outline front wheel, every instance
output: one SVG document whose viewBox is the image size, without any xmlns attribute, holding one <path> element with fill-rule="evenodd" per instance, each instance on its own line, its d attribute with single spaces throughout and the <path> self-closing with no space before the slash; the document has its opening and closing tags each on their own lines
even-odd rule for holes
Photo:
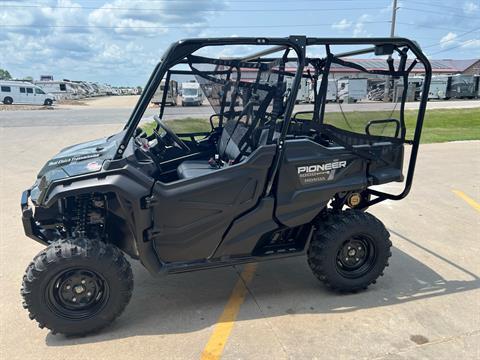
<svg viewBox="0 0 480 360">
<path fill-rule="evenodd" d="M 51 106 L 53 103 L 54 102 L 50 99 L 46 99 L 44 102 L 44 105 L 47 106 Z"/>
<path fill-rule="evenodd" d="M 325 284 L 332 289 L 344 292 L 353 292 L 367 288 L 371 284 L 375 283 L 378 278 L 383 275 L 383 271 L 388 264 L 388 260 L 391 255 L 391 246 L 390 235 L 382 223 L 371 214 L 357 210 L 347 210 L 342 212 L 331 214 L 324 218 L 324 222 L 320 224 L 313 237 L 308 252 L 308 263 L 315 276 Z"/>
<path fill-rule="evenodd" d="M 13 103 L 13 99 L 10 97 L 5 97 L 3 101 L 3 104 L 7 105 L 11 105 Z"/>
<path fill-rule="evenodd" d="M 28 310 L 30 318 L 37 321 L 41 328 L 46 327 L 54 333 L 60 333 L 68 335 L 83 335 L 97 331 L 109 324 L 122 313 L 131 298 L 133 287 L 133 277 L 130 265 L 118 248 L 112 245 L 97 241 L 85 239 L 69 239 L 58 241 L 50 245 L 36 256 L 28 267 L 24 276 L 21 293 L 24 300 L 23 306 Z"/>
</svg>

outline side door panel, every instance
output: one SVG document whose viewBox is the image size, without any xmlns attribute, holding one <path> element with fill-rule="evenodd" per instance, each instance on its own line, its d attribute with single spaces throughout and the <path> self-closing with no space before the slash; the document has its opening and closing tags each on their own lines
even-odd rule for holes
<svg viewBox="0 0 480 360">
<path fill-rule="evenodd" d="M 212 256 L 234 219 L 257 205 L 259 199 L 263 192 L 268 171 L 271 165 L 276 149 L 275 144 L 261 147 L 251 154 L 248 159 L 238 165 L 228 166 L 201 176 L 165 184 L 157 181 L 153 188 L 152 194 L 157 200 L 153 208 L 153 226 L 151 232 L 157 254 L 163 262 L 183 262 L 206 259 Z"/>
<path fill-rule="evenodd" d="M 35 97 L 33 89 L 34 88 L 28 87 L 26 89 L 26 102 L 29 104 L 34 104 L 35 102 Z"/>
</svg>

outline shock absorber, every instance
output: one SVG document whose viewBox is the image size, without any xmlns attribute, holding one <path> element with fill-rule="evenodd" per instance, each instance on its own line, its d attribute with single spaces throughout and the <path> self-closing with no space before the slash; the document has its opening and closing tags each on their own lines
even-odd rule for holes
<svg viewBox="0 0 480 360">
<path fill-rule="evenodd" d="M 89 195 L 81 195 L 77 197 L 76 202 L 76 218 L 75 235 L 78 237 L 87 237 L 87 226 L 89 222 L 89 212 L 91 207 L 92 199 L 92 195 L 88 194 Z"/>
</svg>

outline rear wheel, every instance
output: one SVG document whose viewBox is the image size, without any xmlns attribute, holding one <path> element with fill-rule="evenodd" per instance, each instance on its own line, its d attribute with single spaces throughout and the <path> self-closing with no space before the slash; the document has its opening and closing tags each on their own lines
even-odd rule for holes
<svg viewBox="0 0 480 360">
<path fill-rule="evenodd" d="M 7 105 L 11 105 L 13 103 L 13 99 L 10 97 L 5 97 L 3 101 L 3 104 Z"/>
<path fill-rule="evenodd" d="M 47 327 L 54 333 L 62 333 L 68 335 L 82 335 L 97 331 L 111 323 L 124 310 L 130 299 L 133 287 L 133 278 L 130 266 L 119 249 L 110 244 L 86 239 L 71 239 L 58 241 L 50 245 L 36 256 L 33 261 L 28 267 L 24 276 L 21 293 L 24 299 L 24 307 L 29 311 L 29 315 L 32 320 L 36 320 L 41 328 Z"/>
<path fill-rule="evenodd" d="M 367 288 L 371 284 L 376 282 L 377 278 L 383 275 L 383 271 L 388 264 L 388 260 L 391 255 L 391 243 L 388 232 L 380 221 L 372 215 L 358 210 L 347 210 L 342 212 L 329 215 L 319 227 L 312 239 L 308 252 L 308 264 L 318 279 L 334 290 L 346 292 L 352 292 Z"/>
</svg>

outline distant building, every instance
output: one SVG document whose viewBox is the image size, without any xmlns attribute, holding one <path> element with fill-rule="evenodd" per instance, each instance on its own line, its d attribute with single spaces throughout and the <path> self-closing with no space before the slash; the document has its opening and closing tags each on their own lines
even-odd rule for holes
<svg viewBox="0 0 480 360">
<path fill-rule="evenodd" d="M 457 74 L 470 75 L 480 75 L 480 59 L 459 60 L 449 59 L 443 59 L 441 60 L 430 60 L 433 75 L 453 75 Z M 368 74 L 356 69 L 336 64 L 331 64 L 330 74 L 335 78 L 339 79 L 344 77 L 353 78 L 359 77 L 372 79 L 384 77 L 382 75 Z M 368 70 L 387 70 L 386 59 L 378 59 L 344 58 L 343 60 L 355 63 Z M 256 69 L 242 68 L 242 79 L 246 81 L 254 81 L 256 77 Z M 422 75 L 424 71 L 422 64 L 417 64 L 412 70 L 410 76 Z M 295 72 L 296 68 L 287 63 L 286 71 Z M 309 70 L 313 73 L 313 68 L 307 66 L 304 70 L 306 74 Z M 407 59 L 406 68 L 408 68 L 413 60 Z M 394 60 L 394 67 L 397 68 L 398 64 L 398 60 Z"/>
<path fill-rule="evenodd" d="M 451 75 L 455 74 L 476 75 L 480 75 L 480 59 L 459 60 L 449 59 L 444 59 L 440 60 L 430 60 L 433 75 Z M 344 60 L 353 62 L 369 70 L 381 70 L 386 69 L 386 63 L 384 59 L 345 59 Z M 331 71 L 333 73 L 337 76 L 346 76 L 353 77 L 358 73 L 365 77 L 365 74 L 356 69 L 348 68 L 336 64 L 332 64 Z M 413 70 L 412 68 L 412 75 L 418 74 L 422 74 L 424 71 L 422 64 L 417 64 Z M 407 60 L 407 69 L 413 60 Z M 393 66 L 397 67 L 397 60 Z"/>
</svg>

